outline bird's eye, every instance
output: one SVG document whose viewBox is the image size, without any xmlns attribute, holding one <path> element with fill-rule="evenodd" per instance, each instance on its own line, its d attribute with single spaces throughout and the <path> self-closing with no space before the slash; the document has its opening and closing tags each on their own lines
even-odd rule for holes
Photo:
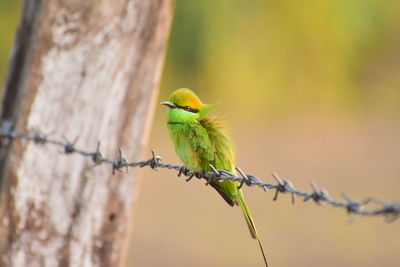
<svg viewBox="0 0 400 267">
<path fill-rule="evenodd" d="M 189 111 L 190 109 L 190 107 L 189 106 L 186 106 L 185 105 L 184 110 Z"/>
</svg>

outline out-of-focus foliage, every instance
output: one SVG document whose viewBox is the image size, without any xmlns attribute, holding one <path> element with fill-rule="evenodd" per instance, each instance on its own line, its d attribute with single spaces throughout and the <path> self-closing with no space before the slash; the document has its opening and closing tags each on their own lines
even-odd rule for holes
<svg viewBox="0 0 400 267">
<path fill-rule="evenodd" d="M 391 0 L 317 0 L 302 2 L 294 0 L 265 1 L 202 0 L 204 1 L 177 1 L 176 10 L 164 78 L 163 87 L 170 91 L 177 87 L 185 86 L 208 91 L 205 95 L 212 91 L 214 98 L 221 99 L 223 104 L 231 108 L 233 113 L 240 105 L 240 113 L 246 115 L 285 114 L 296 111 L 322 111 L 333 113 L 351 112 L 374 108 L 384 111 L 393 109 L 400 111 L 400 2 Z"/>
<path fill-rule="evenodd" d="M 240 105 L 240 114 L 245 115 L 273 116 L 295 112 L 327 112 L 331 113 L 354 112 L 375 109 L 382 111 L 398 112 L 400 108 L 400 8 L 400 2 L 395 0 L 314 0 L 303 2 L 292 0 L 269 1 L 265 0 L 244 1 L 234 0 L 222 0 L 182 1 L 178 0 L 162 85 L 163 92 L 169 92 L 178 87 L 189 87 L 197 91 L 203 91 L 211 99 L 220 99 L 230 112 L 235 112 Z M 4 79 L 10 49 L 17 24 L 20 1 L 2 0 L 0 6 L 0 79 Z"/>
<path fill-rule="evenodd" d="M 22 3 L 18 0 L 1 0 L 0 3 L 0 65 L 0 81 L 2 85 L 1 88 L 3 88 L 7 67 L 10 51 L 17 26 L 19 18 L 20 4 Z M 0 92 L 3 90 L 0 88 Z"/>
</svg>

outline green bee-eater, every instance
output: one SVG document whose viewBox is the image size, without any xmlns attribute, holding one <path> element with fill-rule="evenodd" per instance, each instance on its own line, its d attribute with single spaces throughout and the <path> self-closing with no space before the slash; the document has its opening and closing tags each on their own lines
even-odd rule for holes
<svg viewBox="0 0 400 267">
<path fill-rule="evenodd" d="M 235 152 L 233 143 L 228 133 L 228 127 L 216 117 L 211 115 L 214 109 L 214 105 L 204 104 L 190 89 L 182 88 L 173 92 L 168 101 L 160 103 L 169 107 L 167 114 L 167 120 L 168 128 L 178 155 L 188 169 L 198 172 L 207 171 L 212 171 L 210 164 L 217 169 L 223 169 L 235 174 Z M 215 190 L 219 193 L 230 206 L 240 205 L 252 237 L 257 240 L 261 249 L 266 266 L 268 266 L 262 245 L 248 207 L 244 199 L 242 190 L 238 188 L 239 183 L 225 180 L 220 182 L 214 181 L 210 183 Z"/>
</svg>

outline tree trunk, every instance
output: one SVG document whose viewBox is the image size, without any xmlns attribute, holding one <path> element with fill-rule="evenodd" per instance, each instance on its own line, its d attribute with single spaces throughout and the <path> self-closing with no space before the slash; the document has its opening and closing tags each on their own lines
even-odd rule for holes
<svg viewBox="0 0 400 267">
<path fill-rule="evenodd" d="M 172 0 L 82 0 L 26 0 L 24 5 L 7 78 L 0 123 L 22 131 L 36 129 L 56 137 L 65 137 L 72 140 L 79 136 L 76 146 L 95 150 L 97 139 L 101 141 L 101 154 L 113 157 L 117 154 L 117 149 L 121 146 L 127 159 L 134 161 L 140 159 L 148 137 L 172 14 Z M 138 183 L 136 168 L 128 174 L 120 173 L 113 176 L 109 166 L 101 165 L 95 168 L 90 160 L 76 155 L 63 155 L 57 147 L 29 143 L 22 140 L 8 142 L 2 141 L 0 152 L 0 178 L 1 184 L 0 221 L 0 266 L 118 266 L 124 263 Z"/>
</svg>

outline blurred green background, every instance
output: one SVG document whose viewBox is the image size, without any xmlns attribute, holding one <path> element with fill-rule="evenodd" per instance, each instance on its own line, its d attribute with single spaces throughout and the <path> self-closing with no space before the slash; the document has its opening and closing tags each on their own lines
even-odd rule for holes
<svg viewBox="0 0 400 267">
<path fill-rule="evenodd" d="M 375 196 L 390 200 L 400 199 L 400 0 L 350 0 L 300 1 L 291 0 L 269 1 L 265 0 L 243 1 L 236 0 L 204 1 L 177 0 L 174 20 L 160 90 L 160 100 L 166 100 L 173 90 L 180 87 L 188 87 L 194 90 L 208 103 L 219 103 L 219 114 L 223 114 L 230 123 L 238 152 L 238 165 L 247 172 L 263 177 L 264 181 L 273 182 L 269 173 L 275 171 L 301 189 L 310 190 L 309 181 L 314 180 L 322 187 L 327 188 L 333 197 L 340 198 L 340 193 L 346 191 L 356 198 Z M 157 172 L 144 170 L 136 211 L 135 224 L 127 266 L 262 266 L 262 260 L 257 243 L 251 239 L 239 208 L 229 208 L 218 194 L 198 180 L 185 183 L 183 178 L 176 178 L 176 172 L 161 170 Z M 293 207 L 288 196 L 280 196 L 277 202 L 272 201 L 274 192 L 265 193 L 257 188 L 245 188 L 245 193 L 264 244 L 270 266 L 400 266 L 400 223 L 385 224 L 381 218 L 361 218 L 350 224 L 344 210 L 329 207 L 322 207 L 299 200 Z M 20 1 L 2 0 L 0 4 L 0 76 L 3 80 L 18 18 Z M 165 124 L 165 107 L 157 107 L 149 148 L 154 148 L 167 162 L 179 162 L 173 151 Z"/>
</svg>

